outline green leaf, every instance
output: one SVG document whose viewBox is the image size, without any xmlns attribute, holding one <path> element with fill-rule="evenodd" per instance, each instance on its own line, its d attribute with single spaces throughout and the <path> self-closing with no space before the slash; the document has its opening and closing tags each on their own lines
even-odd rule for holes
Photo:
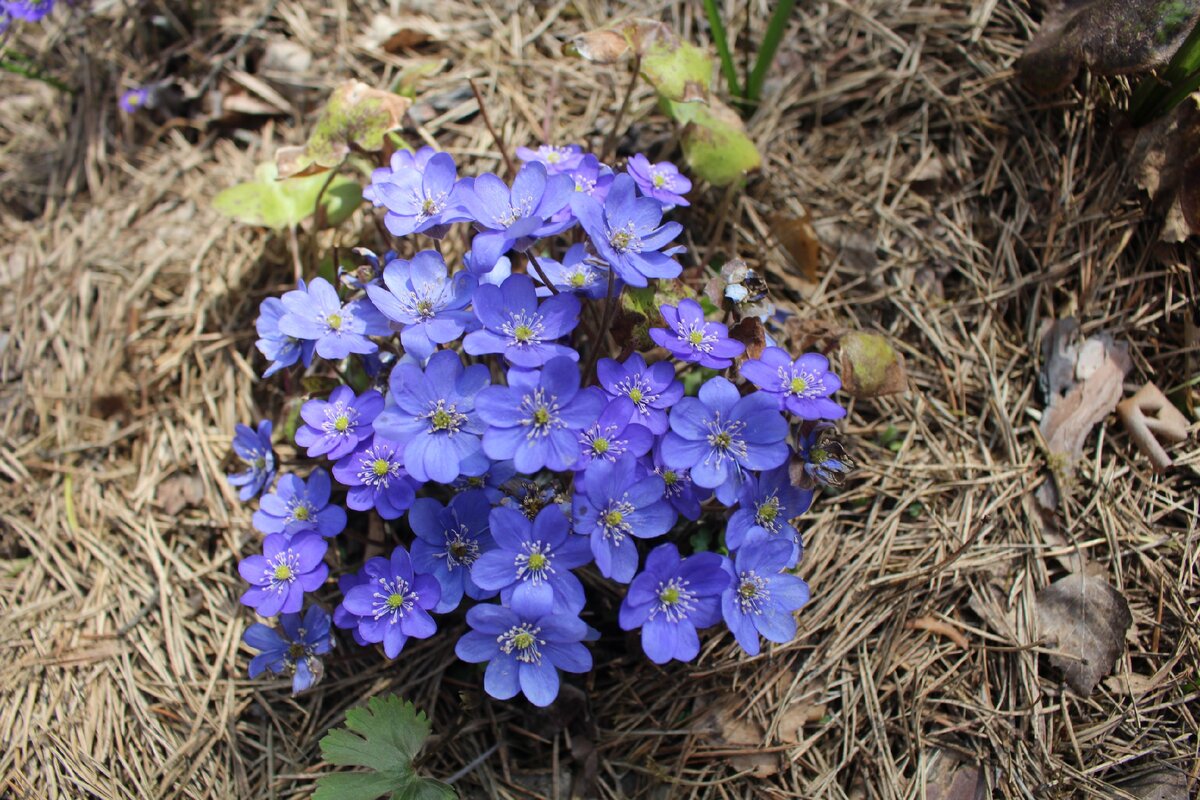
<svg viewBox="0 0 1200 800">
<path fill-rule="evenodd" d="M 412 785 L 413 779 L 412 773 L 402 774 L 398 769 L 385 772 L 347 772 L 324 775 L 319 778 L 312 800 L 373 800 L 381 796 L 397 792 Z"/>
<path fill-rule="evenodd" d="M 721 186 L 728 185 L 742 178 L 747 172 L 757 169 L 761 163 L 761 157 L 756 147 L 746 134 L 742 120 L 733 110 L 715 98 L 710 98 L 707 103 L 676 103 L 667 101 L 668 112 L 683 126 L 682 142 L 685 158 L 690 168 L 698 175 L 714 185 Z"/>
<path fill-rule="evenodd" d="M 710 88 L 713 68 L 713 59 L 705 50 L 685 42 L 659 37 L 652 42 L 643 55 L 641 65 L 641 73 L 660 95 L 672 101 L 702 101 L 707 95 Z"/>
<path fill-rule="evenodd" d="M 458 796 L 453 788 L 442 782 L 426 778 L 414 778 L 406 788 L 393 794 L 393 800 L 457 800 Z"/>
<path fill-rule="evenodd" d="M 357 182 L 345 176 L 335 176 L 322 195 L 321 188 L 330 176 L 318 175 L 277 180 L 275 164 L 263 163 L 256 168 L 254 180 L 225 189 L 214 198 L 213 207 L 222 214 L 244 223 L 278 229 L 290 227 L 313 215 L 320 194 L 327 226 L 335 226 L 346 220 L 362 202 L 361 188 Z"/>
</svg>

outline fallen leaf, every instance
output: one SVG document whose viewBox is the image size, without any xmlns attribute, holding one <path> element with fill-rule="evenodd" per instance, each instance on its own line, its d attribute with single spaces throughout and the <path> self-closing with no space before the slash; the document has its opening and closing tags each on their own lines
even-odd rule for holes
<svg viewBox="0 0 1200 800">
<path fill-rule="evenodd" d="M 1125 635 L 1133 621 L 1128 602 L 1120 592 L 1099 577 L 1072 573 L 1039 591 L 1036 598 L 1037 623 L 1041 639 L 1058 653 L 1050 655 L 1050 663 L 1063 672 L 1067 684 L 1079 695 L 1090 695 L 1099 681 L 1111 671 L 1125 647 Z"/>
<path fill-rule="evenodd" d="M 735 111 L 714 97 L 710 97 L 707 103 L 666 101 L 671 114 L 682 126 L 681 143 L 687 165 L 701 177 L 716 186 L 726 186 L 761 167 L 761 155 L 746 133 L 743 121 Z"/>
<path fill-rule="evenodd" d="M 841 366 L 840 375 L 844 391 L 857 398 L 870 398 L 907 391 L 908 380 L 903 358 L 883 336 L 862 332 L 850 332 L 841 337 L 840 344 Z"/>
<path fill-rule="evenodd" d="M 777 728 L 778 737 L 783 744 L 799 744 L 804 737 L 803 729 L 806 725 L 810 725 L 821 722 L 827 714 L 827 706 L 823 704 L 813 704 L 798 702 L 789 705 L 779 717 Z"/>
<path fill-rule="evenodd" d="M 1135 775 L 1117 784 L 1125 791 L 1142 800 L 1189 800 L 1187 773 L 1173 766 L 1161 764 L 1146 772 Z"/>
<path fill-rule="evenodd" d="M 938 749 L 931 754 L 925 776 L 925 789 L 924 800 L 982 800 L 986 795 L 986 784 L 977 765 L 965 762 L 947 751 Z"/>
<path fill-rule="evenodd" d="M 387 91 L 372 88 L 364 83 L 352 80 L 341 84 L 330 96 L 305 146 L 280 148 L 275 155 L 279 178 L 311 175 L 338 167 L 354 147 L 368 151 L 378 151 L 382 146 L 386 134 L 401 127 L 403 117 L 413 100 Z"/>
<path fill-rule="evenodd" d="M 321 192 L 327 176 L 317 174 L 280 180 L 276 179 L 275 165 L 269 162 L 258 166 L 255 173 L 255 180 L 239 184 L 222 191 L 213 200 L 214 209 L 241 222 L 275 229 L 291 227 L 315 213 L 318 194 L 325 209 L 325 223 L 332 228 L 345 220 L 361 203 L 361 187 L 357 181 L 346 176 L 335 176 L 332 182 Z"/>
<path fill-rule="evenodd" d="M 765 330 L 762 323 L 757 317 L 748 316 L 729 329 L 729 337 L 743 343 L 747 350 L 737 359 L 738 363 L 747 359 L 759 359 L 766 345 Z"/>
<path fill-rule="evenodd" d="M 200 505 L 205 496 L 205 486 L 203 480 L 197 475 L 186 473 L 176 473 L 159 483 L 155 492 L 155 501 L 169 516 L 176 516 L 187 507 Z"/>
<path fill-rule="evenodd" d="M 792 264 L 806 281 L 814 284 L 819 279 L 821 246 L 808 214 L 805 210 L 802 216 L 776 215 L 770 219 L 770 229 Z"/>
<path fill-rule="evenodd" d="M 762 778 L 769 777 L 779 772 L 779 761 L 777 753 L 753 752 L 765 746 L 765 735 L 760 725 L 752 720 L 737 716 L 737 710 L 729 707 L 708 711 L 693 727 L 693 731 L 703 737 L 709 747 L 726 753 L 735 752 L 722 756 L 738 771 L 750 770 L 753 777 Z"/>
</svg>

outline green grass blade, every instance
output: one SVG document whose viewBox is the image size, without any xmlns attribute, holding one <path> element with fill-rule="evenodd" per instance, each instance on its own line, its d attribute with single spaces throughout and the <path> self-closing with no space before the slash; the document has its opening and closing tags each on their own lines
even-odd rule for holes
<svg viewBox="0 0 1200 800">
<path fill-rule="evenodd" d="M 749 103 L 756 103 L 760 99 L 763 83 L 787 28 L 790 17 L 795 5 L 795 0 L 782 0 L 776 7 L 769 22 L 752 71 L 747 82 L 745 97 Z"/>
<path fill-rule="evenodd" d="M 1130 101 L 1130 114 L 1133 126 L 1140 127 L 1167 113 L 1194 89 L 1197 77 L 1200 73 L 1200 19 L 1160 76 L 1148 75 L 1141 80 Z M 1193 87 L 1184 91 L 1189 86 Z"/>
<path fill-rule="evenodd" d="M 713 39 L 719 55 L 722 72 L 732 95 L 739 97 L 744 96 L 737 76 L 728 42 L 725 27 L 717 7 L 717 0 L 704 0 L 705 11 L 712 33 Z"/>
</svg>

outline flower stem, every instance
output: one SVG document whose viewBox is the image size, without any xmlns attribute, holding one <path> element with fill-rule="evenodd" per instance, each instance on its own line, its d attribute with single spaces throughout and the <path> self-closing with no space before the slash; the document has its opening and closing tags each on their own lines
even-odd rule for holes
<svg viewBox="0 0 1200 800">
<path fill-rule="evenodd" d="M 531 250 L 526 252 L 526 256 L 544 285 L 548 288 L 551 293 L 557 295 L 559 291 L 548 278 Z"/>
<path fill-rule="evenodd" d="M 501 151 L 509 178 L 516 174 L 515 168 L 506 143 L 494 127 L 487 112 L 482 95 L 473 78 L 469 82 L 478 104 L 480 112 L 486 127 Z"/>
<path fill-rule="evenodd" d="M 601 344 L 611 324 L 620 295 L 619 291 L 614 297 L 614 271 L 610 265 L 608 272 L 608 282 L 606 296 L 605 308 L 597 334 L 597 340 L 593 345 L 584 374 L 583 386 L 590 385 L 594 375 L 594 370 L 600 354 Z"/>
<path fill-rule="evenodd" d="M 641 55 L 635 57 L 631 78 L 626 90 L 622 103 L 614 120 L 613 125 L 602 147 L 600 160 L 604 162 L 615 153 L 617 138 L 620 132 L 620 126 L 631 100 L 633 90 L 636 85 L 640 73 Z"/>
</svg>

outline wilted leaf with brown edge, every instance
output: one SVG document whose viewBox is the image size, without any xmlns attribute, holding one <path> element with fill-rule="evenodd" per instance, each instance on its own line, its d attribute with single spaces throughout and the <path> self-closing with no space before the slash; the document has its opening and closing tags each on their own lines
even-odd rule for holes
<svg viewBox="0 0 1200 800">
<path fill-rule="evenodd" d="M 1128 602 L 1118 590 L 1099 578 L 1082 574 L 1071 574 L 1042 589 L 1036 596 L 1037 623 L 1042 640 L 1057 652 L 1049 657 L 1051 664 L 1062 671 L 1068 685 L 1080 695 L 1090 695 L 1099 681 L 1111 671 L 1125 647 L 1125 634 L 1133 622 Z"/>
<path fill-rule="evenodd" d="M 798 269 L 801 276 L 810 283 L 815 283 L 819 277 L 821 246 L 806 210 L 801 217 L 796 217 L 782 214 L 773 216 L 770 220 L 770 231 L 777 239 L 793 265 Z"/>
<path fill-rule="evenodd" d="M 331 95 L 305 146 L 280 148 L 275 155 L 279 178 L 309 175 L 335 168 L 342 163 L 353 147 L 368 151 L 376 151 L 382 148 L 385 134 L 401 127 L 403 117 L 413 100 L 387 91 L 375 89 L 360 81 L 349 81 L 340 85 Z"/>
<path fill-rule="evenodd" d="M 843 390 L 857 398 L 870 398 L 903 392 L 907 389 L 907 375 L 903 358 L 883 336 L 862 332 L 850 332 L 841 337 L 840 343 L 841 367 L 840 375 Z"/>
</svg>

